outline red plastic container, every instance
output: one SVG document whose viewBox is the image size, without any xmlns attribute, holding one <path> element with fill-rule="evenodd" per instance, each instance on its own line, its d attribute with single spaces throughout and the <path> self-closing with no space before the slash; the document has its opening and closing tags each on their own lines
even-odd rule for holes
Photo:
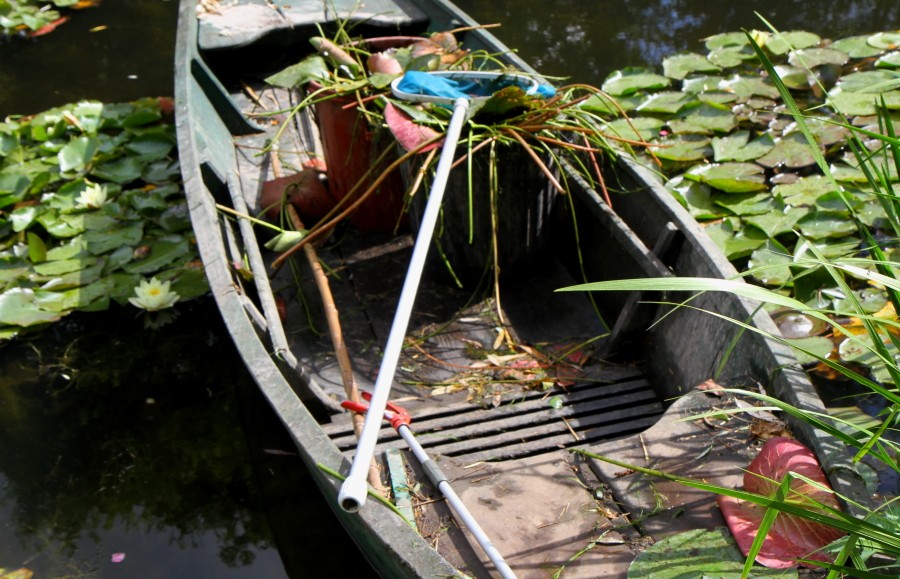
<svg viewBox="0 0 900 579">
<path fill-rule="evenodd" d="M 368 189 L 378 176 L 399 157 L 398 147 L 394 138 L 386 127 L 370 127 L 365 117 L 356 110 L 355 96 L 335 96 L 316 104 L 317 120 L 324 150 L 329 190 L 336 203 L 353 193 L 342 207 L 347 207 Z M 407 223 L 404 211 L 405 199 L 404 181 L 399 170 L 394 170 L 378 187 L 372 196 L 363 203 L 350 217 L 350 223 L 362 231 L 392 231 L 398 227 L 404 228 Z M 369 51 L 380 51 L 409 45 L 418 38 L 398 36 L 381 38 L 365 39 Z M 311 90 L 322 88 L 311 83 Z M 384 157 L 376 164 L 377 159 L 384 153 Z M 371 166 L 372 172 L 366 176 Z"/>
</svg>

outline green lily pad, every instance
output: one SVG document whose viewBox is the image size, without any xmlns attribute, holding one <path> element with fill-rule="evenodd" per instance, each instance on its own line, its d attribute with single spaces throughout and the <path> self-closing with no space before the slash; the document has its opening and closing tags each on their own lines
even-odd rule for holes
<svg viewBox="0 0 900 579">
<path fill-rule="evenodd" d="M 811 206 L 815 204 L 816 199 L 827 193 L 834 191 L 834 187 L 831 181 L 822 176 L 812 176 L 802 177 L 793 183 L 776 185 L 772 190 L 773 194 L 781 196 L 786 205 L 795 206 Z"/>
<path fill-rule="evenodd" d="M 60 171 L 65 172 L 74 171 L 82 171 L 93 158 L 99 146 L 99 142 L 96 137 L 83 136 L 74 139 L 62 148 L 58 155 L 58 159 Z"/>
<path fill-rule="evenodd" d="M 775 146 L 774 141 L 771 136 L 767 133 L 750 142 L 750 131 L 743 131 L 737 131 L 722 137 L 714 137 L 711 142 L 715 162 L 734 161 L 741 162 L 754 160 L 764 155 Z"/>
<path fill-rule="evenodd" d="M 163 133 L 146 133 L 135 138 L 126 144 L 125 147 L 128 151 L 135 154 L 141 161 L 148 162 L 166 158 L 174 148 L 175 144 L 169 136 Z"/>
<path fill-rule="evenodd" d="M 861 115 L 875 115 L 882 98 L 889 109 L 900 109 L 900 91 L 896 90 L 883 93 L 846 92 L 836 89 L 830 93 L 827 102 L 835 111 L 846 116 Z"/>
<path fill-rule="evenodd" d="M 775 34 L 770 33 L 766 33 L 764 48 L 773 54 L 778 55 L 786 54 L 792 50 L 805 49 L 815 46 L 821 42 L 821 37 L 813 33 L 804 31 L 788 31 Z"/>
<path fill-rule="evenodd" d="M 638 93 L 627 96 L 621 96 L 614 99 L 605 95 L 599 94 L 592 95 L 579 106 L 581 108 L 599 115 L 616 117 L 621 116 L 623 112 L 627 113 L 632 111 L 646 98 Z"/>
<path fill-rule="evenodd" d="M 774 148 L 762 156 L 756 159 L 757 163 L 766 167 L 786 167 L 794 169 L 807 167 L 817 163 L 810 150 L 809 144 L 802 133 L 797 132 L 788 134 L 775 141 Z"/>
<path fill-rule="evenodd" d="M 831 48 L 845 52 L 852 58 L 867 58 L 876 56 L 882 53 L 883 49 L 877 48 L 867 43 L 869 35 L 860 35 L 844 38 L 836 41 L 832 43 Z"/>
<path fill-rule="evenodd" d="M 701 102 L 708 103 L 714 105 L 724 105 L 738 101 L 738 96 L 727 91 L 713 90 L 708 91 L 697 94 L 697 99 Z"/>
<path fill-rule="evenodd" d="M 727 209 L 733 214 L 744 217 L 747 216 L 767 214 L 774 212 L 781 212 L 784 205 L 767 191 L 759 193 L 753 193 L 718 195 L 714 197 L 714 203 Z"/>
<path fill-rule="evenodd" d="M 706 184 L 684 179 L 681 175 L 667 182 L 665 186 L 677 198 L 693 217 L 699 220 L 706 220 L 719 218 L 726 214 L 722 207 L 712 202 L 710 189 Z"/>
<path fill-rule="evenodd" d="M 658 158 L 678 162 L 687 162 L 698 161 L 709 157 L 712 153 L 709 139 L 699 135 L 677 135 L 673 137 L 661 142 L 659 147 L 654 149 L 654 153 Z"/>
<path fill-rule="evenodd" d="M 900 47 L 900 32 L 879 32 L 868 37 L 867 42 L 870 45 L 876 48 L 887 50 L 894 50 Z"/>
<path fill-rule="evenodd" d="M 749 41 L 746 35 L 742 32 L 726 32 L 711 36 L 705 39 L 704 38 L 705 47 L 710 51 L 718 48 L 727 47 L 736 47 L 749 46 Z"/>
<path fill-rule="evenodd" d="M 748 216 L 744 219 L 748 224 L 758 228 L 772 238 L 791 233 L 794 229 L 798 220 L 811 211 L 809 208 L 787 207 L 782 208 L 782 209 L 763 214 Z"/>
<path fill-rule="evenodd" d="M 190 247 L 189 242 L 183 236 L 173 235 L 155 241 L 150 244 L 150 252 L 148 256 L 140 260 L 134 261 L 125 266 L 124 270 L 129 273 L 138 273 L 142 274 L 155 272 L 170 265 L 178 259 L 189 253 Z"/>
<path fill-rule="evenodd" d="M 841 66 L 849 61 L 849 56 L 844 52 L 830 48 L 809 48 L 792 51 L 788 59 L 789 64 L 802 69 L 810 69 L 824 65 L 832 65 Z"/>
<path fill-rule="evenodd" d="M 807 72 L 803 69 L 796 66 L 786 65 L 775 65 L 775 70 L 778 76 L 787 87 L 793 90 L 807 90 L 811 89 L 810 81 Z"/>
<path fill-rule="evenodd" d="M 815 254 L 809 246 L 811 244 L 815 246 L 817 252 L 821 253 L 824 257 L 828 259 L 844 257 L 857 253 L 860 246 L 860 239 L 853 236 L 848 236 L 844 237 L 829 237 L 812 240 L 801 240 L 794 249 L 794 261 L 797 262 L 816 259 Z"/>
<path fill-rule="evenodd" d="M 751 76 L 735 75 L 726 79 L 720 83 L 719 88 L 734 93 L 743 98 L 749 98 L 753 96 L 760 96 L 768 98 L 775 99 L 779 97 L 778 89 L 767 79 L 757 76 Z"/>
<path fill-rule="evenodd" d="M 663 91 L 652 94 L 648 97 L 634 109 L 642 113 L 653 113 L 674 114 L 690 103 L 696 102 L 696 98 L 689 94 L 678 91 Z"/>
<path fill-rule="evenodd" d="M 865 70 L 851 73 L 843 76 L 836 84 L 835 88 L 844 93 L 855 92 L 881 92 L 885 86 L 896 80 L 896 76 L 887 71 L 881 70 Z"/>
<path fill-rule="evenodd" d="M 824 238 L 843 238 L 857 231 L 857 226 L 853 221 L 847 218 L 845 214 L 839 212 L 825 211 L 818 211 L 807 214 L 798 221 L 797 224 L 804 236 L 813 240 L 818 240 Z"/>
<path fill-rule="evenodd" d="M 93 169 L 90 173 L 92 176 L 121 184 L 127 183 L 141 178 L 144 163 L 136 157 L 132 156 L 126 156 L 109 162 L 100 164 Z"/>
<path fill-rule="evenodd" d="M 676 118 L 671 119 L 668 124 L 675 133 L 697 133 L 701 134 L 726 133 L 734 129 L 737 124 L 737 120 L 729 108 L 708 103 L 700 103 L 699 105 L 688 107 Z"/>
<path fill-rule="evenodd" d="M 652 117 L 638 117 L 631 119 L 617 119 L 607 124 L 603 132 L 624 139 L 648 141 L 657 137 L 661 128 L 666 124 L 663 120 Z"/>
<path fill-rule="evenodd" d="M 820 360 L 809 353 L 815 354 L 822 358 L 828 358 L 835 346 L 829 338 L 822 336 L 809 336 L 811 337 L 787 339 L 788 345 L 792 346 L 795 355 L 799 363 L 803 365 L 817 362 Z"/>
<path fill-rule="evenodd" d="M 651 68 L 632 67 L 615 71 L 608 76 L 601 87 L 604 92 L 613 96 L 625 96 L 639 91 L 663 89 L 671 84 L 671 79 L 656 73 Z"/>
<path fill-rule="evenodd" d="M 684 174 L 685 178 L 702 182 L 716 189 L 729 193 L 745 193 L 763 190 L 767 188 L 763 168 L 755 164 L 747 163 L 725 163 L 719 164 L 715 163 L 692 169 Z"/>
<path fill-rule="evenodd" d="M 11 325 L 25 327 L 56 321 L 62 317 L 60 313 L 46 310 L 36 306 L 34 291 L 18 288 L 14 288 L 0 295 L 0 324 Z"/>
<path fill-rule="evenodd" d="M 142 221 L 129 224 L 121 224 L 111 229 L 86 231 L 83 236 L 87 244 L 87 248 L 92 254 L 97 255 L 109 252 L 122 246 L 135 246 L 142 240 L 144 233 L 144 225 Z"/>
<path fill-rule="evenodd" d="M 763 232 L 753 227 L 742 227 L 737 218 L 726 218 L 719 222 L 709 224 L 705 229 L 712 239 L 730 261 L 745 257 L 764 244 L 769 239 Z"/>
<path fill-rule="evenodd" d="M 752 276 L 765 286 L 783 286 L 789 283 L 793 276 L 790 266 L 793 261 L 792 255 L 783 245 L 772 239 L 768 239 L 765 243 L 752 252 L 748 261 L 748 269 L 753 270 Z"/>
<path fill-rule="evenodd" d="M 894 51 L 879 58 L 875 63 L 875 68 L 900 68 L 900 51 Z"/>
<path fill-rule="evenodd" d="M 855 301 L 858 303 L 865 313 L 874 314 L 878 312 L 884 308 L 888 301 L 887 295 L 884 290 L 873 287 L 869 287 L 853 291 Z M 834 304 L 834 308 L 839 311 L 850 312 L 856 312 L 855 307 L 849 298 L 842 300 L 835 300 Z"/>
<path fill-rule="evenodd" d="M 725 80 L 723 76 L 719 76 L 699 75 L 684 79 L 682 82 L 682 91 L 689 93 L 700 93 L 713 90 L 718 88 L 721 82 Z"/>
<path fill-rule="evenodd" d="M 680 533 L 660 540 L 640 553 L 631 564 L 627 572 L 627 579 L 676 579 L 690 577 L 710 577 L 725 578 L 740 577 L 745 559 L 727 529 L 719 528 L 714 530 L 696 529 Z M 771 569 L 754 565 L 751 572 L 751 577 L 772 577 L 782 579 L 796 579 L 798 572 L 794 569 Z"/>
<path fill-rule="evenodd" d="M 682 80 L 692 73 L 715 72 L 721 69 L 711 62 L 703 55 L 691 52 L 686 52 L 673 55 L 664 59 L 662 64 L 664 73 L 667 77 L 678 80 Z"/>
<path fill-rule="evenodd" d="M 707 58 L 710 63 L 720 68 L 732 68 L 740 65 L 745 61 L 755 58 L 755 53 L 750 46 L 724 46 L 711 50 Z"/>
</svg>

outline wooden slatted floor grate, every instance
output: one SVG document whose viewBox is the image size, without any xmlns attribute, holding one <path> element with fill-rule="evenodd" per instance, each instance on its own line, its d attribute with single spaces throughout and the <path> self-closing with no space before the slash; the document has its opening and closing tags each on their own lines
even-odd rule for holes
<svg viewBox="0 0 900 579">
<path fill-rule="evenodd" d="M 557 389 L 548 394 L 537 390 L 523 391 L 519 397 L 506 401 L 496 408 L 482 408 L 469 403 L 459 403 L 420 410 L 413 417 L 411 428 L 419 441 L 430 453 L 462 458 L 468 461 L 507 460 L 531 456 L 564 448 L 592 444 L 641 432 L 655 423 L 665 409 L 646 378 L 635 368 L 615 368 L 595 366 L 586 369 L 586 379 L 563 390 Z M 356 439 L 346 418 L 337 416 L 337 422 L 325 426 L 325 431 L 344 453 L 352 454 L 356 445 Z M 405 442 L 387 425 L 380 431 L 378 452 L 388 448 L 405 448 Z M 555 396 L 560 396 L 563 404 L 556 409 L 548 401 Z"/>
</svg>

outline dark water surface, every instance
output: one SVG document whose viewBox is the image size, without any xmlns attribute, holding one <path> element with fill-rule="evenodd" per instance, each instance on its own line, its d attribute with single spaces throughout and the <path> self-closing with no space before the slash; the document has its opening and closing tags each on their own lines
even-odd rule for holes
<svg viewBox="0 0 900 579">
<path fill-rule="evenodd" d="M 39 577 L 311 577 L 372 575 L 333 518 L 296 457 L 290 456 L 291 444 L 244 370 L 210 300 L 186 306 L 177 322 L 152 333 L 144 330 L 131 311 L 73 316 L 37 338 L 0 348 L 0 568 L 29 567 Z M 459 0 L 458 4 L 483 23 L 503 22 L 497 34 L 543 73 L 599 85 L 610 71 L 627 66 L 658 65 L 665 56 L 683 50 L 702 50 L 700 39 L 715 33 L 764 26 L 753 12 L 757 11 L 782 30 L 803 29 L 833 37 L 900 28 L 900 3 L 895 0 L 820 1 L 624 0 Z M 81 11 L 49 36 L 0 44 L 0 115 L 34 113 L 83 98 L 117 102 L 172 93 L 172 68 L 177 2 L 173 0 L 106 0 L 99 8 Z"/>
</svg>

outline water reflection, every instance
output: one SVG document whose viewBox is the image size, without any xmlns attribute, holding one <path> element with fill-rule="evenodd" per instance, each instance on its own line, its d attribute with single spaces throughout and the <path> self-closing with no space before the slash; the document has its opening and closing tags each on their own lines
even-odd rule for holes
<svg viewBox="0 0 900 579">
<path fill-rule="evenodd" d="M 243 375 L 237 359 L 220 355 L 232 346 L 223 335 L 213 306 L 209 303 L 192 307 L 179 321 L 159 331 L 147 332 L 140 321 L 122 311 L 67 318 L 36 339 L 5 347 L 0 362 L 0 471 L 4 479 L 2 502 L 8 522 L 0 540 L 0 567 L 24 566 L 47 575 L 140 571 L 141 576 L 239 576 L 232 572 L 252 564 L 256 576 L 277 577 L 285 575 L 271 536 L 243 434 L 235 376 Z M 110 561 L 114 552 L 126 555 L 121 564 Z"/>
<path fill-rule="evenodd" d="M 457 4 L 482 23 L 503 23 L 496 33 L 508 45 L 518 50 L 522 57 L 546 75 L 570 77 L 578 81 L 599 85 L 611 71 L 629 66 L 659 66 L 663 58 L 679 51 L 702 50 L 701 39 L 722 32 L 766 27 L 755 12 L 782 30 L 803 29 L 833 38 L 896 28 L 900 23 L 900 4 L 894 0 L 834 0 L 824 3 L 805 0 L 758 0 L 750 2 L 724 2 L 720 0 L 603 0 L 587 2 L 580 0 L 557 0 L 551 3 L 528 0 L 495 0 L 488 2 L 473 0 L 455 0 Z"/>
</svg>

